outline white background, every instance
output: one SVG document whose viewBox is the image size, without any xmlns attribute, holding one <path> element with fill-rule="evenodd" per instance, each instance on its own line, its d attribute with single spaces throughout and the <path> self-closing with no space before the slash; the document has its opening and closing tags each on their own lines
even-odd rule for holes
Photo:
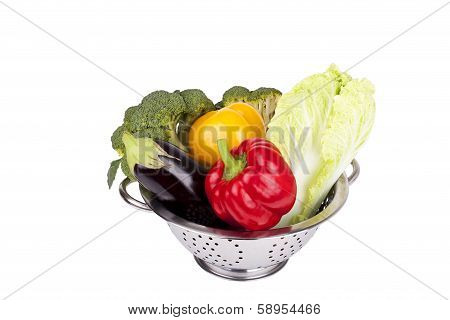
<svg viewBox="0 0 450 320">
<path fill-rule="evenodd" d="M 448 319 L 450 288 L 449 270 L 450 120 L 450 4 L 349 71 L 353 77 L 368 77 L 376 85 L 377 119 L 371 137 L 358 156 L 362 172 L 358 181 L 351 187 L 349 201 L 333 221 L 355 238 L 328 223 L 323 225 L 309 244 L 279 273 L 269 278 L 245 283 L 226 281 L 203 272 L 156 215 L 142 212 L 136 213 L 0 303 L 0 319 L 132 319 L 141 317 L 128 315 L 127 306 L 157 306 L 162 303 L 254 307 L 259 303 L 320 303 L 321 315 L 307 318 L 339 319 L 375 319 L 386 317 Z M 440 1 L 307 1 L 111 1 L 21 1 L 5 0 L 6 4 L 140 93 L 145 94 L 157 89 L 201 88 L 216 102 L 227 88 L 238 83 L 249 87 L 274 86 L 285 92 L 309 74 L 324 71 L 332 61 L 343 69 L 348 68 L 444 4 Z M 117 158 L 109 143 L 110 134 L 120 124 L 125 108 L 138 103 L 141 97 L 8 8 L 0 1 L 0 266 L 0 298 L 5 297 L 134 211 L 119 198 L 116 183 L 112 190 L 107 190 L 106 173 L 110 161 Z M 280 319 L 299 318 L 303 316 L 258 316 L 252 311 L 235 318 Z M 356 238 L 411 274 L 407 274 L 359 242 Z M 185 316 L 184 320 L 202 317 Z"/>
</svg>

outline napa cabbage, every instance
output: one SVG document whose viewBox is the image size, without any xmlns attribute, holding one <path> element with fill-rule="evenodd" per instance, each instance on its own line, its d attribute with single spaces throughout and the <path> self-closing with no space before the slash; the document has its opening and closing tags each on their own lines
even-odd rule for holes
<svg viewBox="0 0 450 320">
<path fill-rule="evenodd" d="M 268 138 L 278 147 L 294 173 L 297 184 L 297 200 L 290 212 L 283 217 L 277 227 L 283 227 L 303 221 L 311 217 L 320 205 L 334 184 L 350 163 L 366 140 L 374 124 L 375 114 L 374 87 L 368 79 L 352 79 L 348 74 L 341 72 L 335 65 L 331 65 L 326 72 L 313 75 L 303 80 L 280 98 L 275 114 L 268 126 Z"/>
</svg>

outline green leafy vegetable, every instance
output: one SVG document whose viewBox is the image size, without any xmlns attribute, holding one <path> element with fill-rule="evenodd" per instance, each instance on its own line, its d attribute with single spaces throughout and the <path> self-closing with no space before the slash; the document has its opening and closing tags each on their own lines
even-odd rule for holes
<svg viewBox="0 0 450 320">
<path fill-rule="evenodd" d="M 115 178 L 122 159 L 118 159 L 111 162 L 110 167 L 107 174 L 107 182 L 110 189 L 112 185 Z"/>
<path fill-rule="evenodd" d="M 354 157 L 361 146 L 366 140 L 372 128 L 375 116 L 374 87 L 367 79 L 352 80 L 350 76 L 339 71 L 336 66 L 331 65 L 325 73 L 313 75 L 300 82 L 289 92 L 285 94 L 279 100 L 275 115 L 269 125 L 268 134 L 269 139 L 278 146 L 286 161 L 290 163 L 297 182 L 297 202 L 289 213 L 283 217 L 278 226 L 286 226 L 308 219 L 315 211 L 326 196 L 333 185 Z"/>
</svg>

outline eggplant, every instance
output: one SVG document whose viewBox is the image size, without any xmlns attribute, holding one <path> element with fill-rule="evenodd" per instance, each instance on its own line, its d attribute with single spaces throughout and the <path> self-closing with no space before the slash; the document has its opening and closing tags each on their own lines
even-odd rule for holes
<svg viewBox="0 0 450 320">
<path fill-rule="evenodd" d="M 160 156 L 160 159 L 164 162 L 165 166 L 159 169 L 153 169 L 137 164 L 134 166 L 134 174 L 141 186 L 152 193 L 153 197 L 173 213 L 189 221 L 210 227 L 227 228 L 226 224 L 217 217 L 209 203 L 204 188 L 205 177 L 208 170 L 193 159 L 185 152 L 170 143 L 163 141 L 156 141 L 171 157 Z"/>
</svg>

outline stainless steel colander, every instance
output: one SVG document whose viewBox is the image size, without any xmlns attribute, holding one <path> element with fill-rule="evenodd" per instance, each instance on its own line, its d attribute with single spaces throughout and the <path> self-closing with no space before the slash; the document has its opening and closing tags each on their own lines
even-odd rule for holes
<svg viewBox="0 0 450 320">
<path fill-rule="evenodd" d="M 303 248 L 317 230 L 319 225 L 336 213 L 344 204 L 347 198 L 349 185 L 355 181 L 359 174 L 359 165 L 354 159 L 352 162 L 353 172 L 348 178 L 344 173 L 338 180 L 322 204 L 317 214 L 308 220 L 288 227 L 263 231 L 236 231 L 211 228 L 196 224 L 186 220 L 174 214 L 161 205 L 151 201 L 151 194 L 141 186 L 140 190 L 145 203 L 137 200 L 130 196 L 127 190 L 130 180 L 126 179 L 122 182 L 119 189 L 121 195 L 126 202 L 139 209 L 156 212 L 162 218 L 166 220 L 171 230 L 178 240 L 193 254 L 196 261 L 204 270 L 222 277 L 235 280 L 247 280 L 261 278 L 272 274 L 284 267 L 290 257 Z"/>
</svg>

